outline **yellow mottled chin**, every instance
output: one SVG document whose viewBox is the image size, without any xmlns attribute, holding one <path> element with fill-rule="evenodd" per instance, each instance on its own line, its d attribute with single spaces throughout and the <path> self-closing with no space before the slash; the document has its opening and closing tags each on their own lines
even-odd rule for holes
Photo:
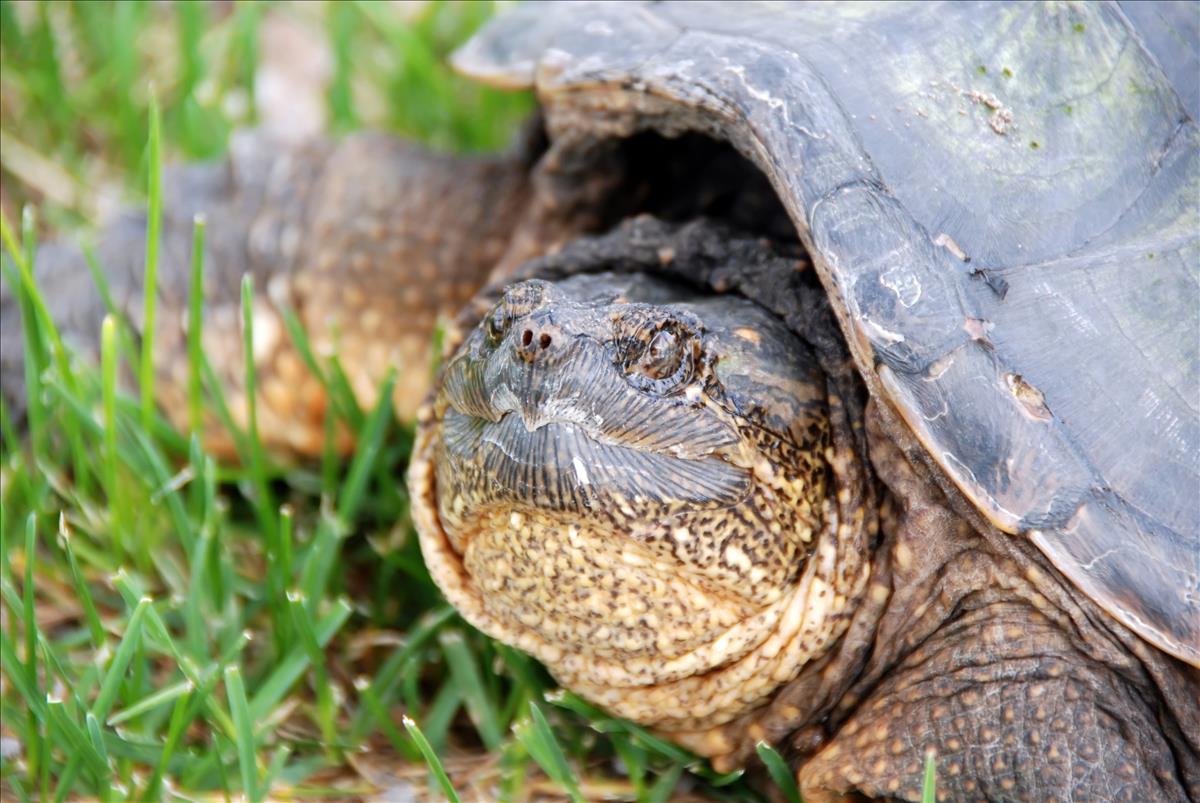
<svg viewBox="0 0 1200 803">
<path fill-rule="evenodd" d="M 466 545 L 461 561 L 479 593 L 485 611 L 495 620 L 513 623 L 571 654 L 581 655 L 591 662 L 610 662 L 621 670 L 623 684 L 641 684 L 690 674 L 706 664 L 737 658 L 754 646 L 754 633 L 746 631 L 732 635 L 738 624 L 752 618 L 760 607 L 686 573 L 675 558 L 655 553 L 627 535 L 592 525 L 569 514 L 537 510 L 514 512 L 493 508 L 474 515 L 468 526 L 472 535 L 455 541 Z"/>
<path fill-rule="evenodd" d="M 648 544 L 565 513 L 497 506 L 464 511 L 439 508 L 435 465 L 437 427 L 423 427 L 419 432 L 409 479 L 415 519 L 427 565 L 449 601 L 477 628 L 540 659 L 563 685 L 614 713 L 680 738 L 703 755 L 719 755 L 727 749 L 722 740 L 708 741 L 702 736 L 764 703 L 771 693 L 794 677 L 808 660 L 822 653 L 844 630 L 853 591 L 845 586 L 846 566 L 838 566 L 838 505 L 825 505 L 824 524 L 802 569 L 766 598 L 741 598 L 727 586 L 684 566 L 659 544 Z"/>
</svg>

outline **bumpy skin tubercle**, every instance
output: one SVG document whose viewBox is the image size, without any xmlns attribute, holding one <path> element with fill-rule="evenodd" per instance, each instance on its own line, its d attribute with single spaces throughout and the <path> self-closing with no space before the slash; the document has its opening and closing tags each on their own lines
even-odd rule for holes
<svg viewBox="0 0 1200 803">
<path fill-rule="evenodd" d="M 294 311 L 319 361 L 336 352 L 360 407 L 373 407 L 383 375 L 392 367 L 402 375 L 393 399 L 398 416 L 409 419 L 427 391 L 432 362 L 431 337 L 437 318 L 451 315 L 476 291 L 508 245 L 509 232 L 525 211 L 530 152 L 483 158 L 439 155 L 393 137 L 368 133 L 283 145 L 258 132 L 236 136 L 227 159 L 217 163 L 168 168 L 164 175 L 155 360 L 159 404 L 178 427 L 186 428 L 188 362 L 186 342 L 193 217 L 206 217 L 204 349 L 237 424 L 245 425 L 244 363 L 240 303 L 240 278 L 249 274 L 255 282 L 253 308 L 259 433 L 266 448 L 279 455 L 319 455 L 324 444 L 325 393 L 286 330 L 283 312 Z M 68 344 L 94 354 L 106 307 L 79 248 L 53 242 L 41 248 L 35 268 L 52 315 Z M 144 212 L 130 210 L 101 230 L 94 250 L 117 309 L 141 333 L 146 221 Z M 12 291 L 5 282 L 0 291 L 0 371 L 5 401 L 20 412 L 24 397 L 20 319 Z M 234 445 L 216 417 L 206 423 L 205 442 L 210 451 L 232 455 Z M 340 433 L 338 447 L 345 452 L 353 446 L 348 433 Z"/>
<path fill-rule="evenodd" d="M 712 757 L 724 756 L 737 735 L 724 726 L 757 707 L 844 632 L 847 611 L 868 578 L 863 558 L 866 520 L 860 501 L 862 467 L 838 456 L 853 437 L 842 406 L 809 346 L 766 310 L 738 296 L 704 296 L 681 285 L 635 276 L 601 274 L 514 285 L 488 313 L 445 367 L 436 400 L 424 413 L 410 473 L 417 524 L 429 569 L 452 603 L 477 627 L 540 658 L 562 683 L 618 714 L 654 727 Z"/>
</svg>

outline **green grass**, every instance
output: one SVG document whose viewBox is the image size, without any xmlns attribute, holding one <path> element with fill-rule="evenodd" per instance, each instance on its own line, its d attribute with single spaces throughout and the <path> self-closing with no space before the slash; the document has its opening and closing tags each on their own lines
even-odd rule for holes
<svg viewBox="0 0 1200 803">
<path fill-rule="evenodd" d="M 254 103 L 232 114 L 229 98 L 253 96 L 258 29 L 269 14 L 293 15 L 328 38 L 333 64 L 326 119 L 335 132 L 369 124 L 457 151 L 501 147 L 531 107 L 529 98 L 482 91 L 449 73 L 443 57 L 492 11 L 487 5 L 433 5 L 405 20 L 389 5 L 362 3 L 273 7 L 245 2 L 224 13 L 209 5 L 15 4 L 4 0 L 1 98 L 4 147 L 5 277 L 19 296 L 27 347 L 28 429 L 22 436 L 4 409 L 0 586 L 3 598 L 3 735 L 16 750 L 0 764 L 0 785 L 18 799 L 158 799 L 170 790 L 254 799 L 364 794 L 390 778 L 469 798 L 491 788 L 518 799 L 532 790 L 662 800 L 690 766 L 696 784 L 723 784 L 726 796 L 751 797 L 735 776 L 716 777 L 694 758 L 626 723 L 616 723 L 571 695 L 544 697 L 554 686 L 537 663 L 474 632 L 445 604 L 424 569 L 409 521 L 402 477 L 412 434 L 384 406 L 360 411 L 337 364 L 315 357 L 293 317 L 287 328 L 335 401 L 332 414 L 358 435 L 359 447 L 351 459 L 289 468 L 272 464 L 261 448 L 252 409 L 245 431 L 231 431 L 241 458 L 236 464 L 219 463 L 190 433 L 173 433 L 155 406 L 150 337 L 139 343 L 119 316 L 109 316 L 99 332 L 100 366 L 73 358 L 58 336 L 31 271 L 38 235 L 85 233 L 99 204 L 88 188 L 111 181 L 158 220 L 161 162 L 219 156 L 233 127 L 254 120 Z M 189 417 L 196 432 L 209 410 L 233 427 L 220 388 L 212 383 L 198 328 L 189 333 Z M 243 287 L 246 351 L 254 348 L 249 279 Z M 204 266 L 192 265 L 193 306 L 203 293 Z M 147 242 L 147 287 L 155 284 L 156 247 Z M 381 109 L 355 106 L 359 97 L 388 99 Z M 118 383 L 122 376 L 140 378 L 132 389 Z"/>
<path fill-rule="evenodd" d="M 327 433 L 339 422 L 357 434 L 358 449 L 347 463 L 332 457 L 304 466 L 277 466 L 263 454 L 252 410 L 245 431 L 236 429 L 195 330 L 189 333 L 189 433 L 174 433 L 155 405 L 150 338 L 141 344 L 119 316 L 108 316 L 100 332 L 100 366 L 75 359 L 59 337 L 31 271 L 39 235 L 85 234 L 101 204 L 93 187 L 112 183 L 157 220 L 161 161 L 217 157 L 235 126 L 254 123 L 259 30 L 271 14 L 291 15 L 324 36 L 332 56 L 326 120 L 334 132 L 370 125 L 455 151 L 501 147 L 531 107 L 531 98 L 479 89 L 449 73 L 444 57 L 493 11 L 490 4 L 430 4 L 406 18 L 393 5 L 359 2 L 303 5 L 0 2 L 0 133 L 3 137 L 3 274 L 20 300 L 29 393 L 25 432 L 0 408 L 0 657 L 2 662 L 0 792 L 8 799 L 160 799 L 172 792 L 229 799 L 330 798 L 414 785 L 448 797 L 512 799 L 548 792 L 575 799 L 667 800 L 680 783 L 715 799 L 760 800 L 740 773 L 720 776 L 687 752 L 554 686 L 534 660 L 475 632 L 448 607 L 426 573 L 411 525 L 402 478 L 413 435 L 384 405 L 361 411 L 337 362 L 315 356 L 293 315 L 287 330 L 333 399 Z M 241 460 L 224 464 L 205 452 L 196 434 L 208 410 L 227 424 Z M 789 801 L 797 794 L 779 755 L 764 745 L 759 752 Z M 192 264 L 192 320 L 198 321 L 205 266 Z M 246 351 L 254 349 L 249 278 L 243 285 Z M 154 285 L 155 246 L 147 244 L 147 283 Z M 141 377 L 132 390 L 118 384 L 121 376 Z M 104 294 L 102 265 L 94 273 Z"/>
</svg>

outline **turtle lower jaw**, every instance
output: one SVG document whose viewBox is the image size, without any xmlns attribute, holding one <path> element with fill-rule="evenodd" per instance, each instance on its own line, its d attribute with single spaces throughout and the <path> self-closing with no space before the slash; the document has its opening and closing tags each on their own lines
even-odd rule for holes
<svg viewBox="0 0 1200 803">
<path fill-rule="evenodd" d="M 679 565 L 647 554 L 621 533 L 573 524 L 557 512 L 527 507 L 493 505 L 473 512 L 470 526 L 451 537 L 438 506 L 438 426 L 424 426 L 419 430 L 409 475 L 414 517 L 427 566 L 450 603 L 472 624 L 492 637 L 523 650 L 543 662 L 559 682 L 615 714 L 669 733 L 701 734 L 690 745 L 705 755 L 720 755 L 726 750 L 724 736 L 703 737 L 708 729 L 719 728 L 760 704 L 778 687 L 795 677 L 806 662 L 823 653 L 844 629 L 853 593 L 839 584 L 847 578 L 838 569 L 838 553 L 831 532 L 820 532 L 804 569 L 767 604 L 753 604 L 713 590 L 713 584 L 689 584 Z"/>
<path fill-rule="evenodd" d="M 614 683 L 638 685 L 683 677 L 740 657 L 761 642 L 769 615 L 760 615 L 762 607 L 685 571 L 674 558 L 655 554 L 627 533 L 565 512 L 492 506 L 477 511 L 453 540 L 467 544 L 459 556 L 487 615 L 495 622 L 505 622 L 511 632 L 528 631 L 537 639 L 585 659 L 584 671 L 611 664 L 605 675 Z"/>
<path fill-rule="evenodd" d="M 747 498 L 751 473 L 714 455 L 696 461 L 600 442 L 576 424 L 557 421 L 530 428 L 515 411 L 493 423 L 448 412 L 432 442 L 426 481 L 432 488 L 426 504 L 415 499 L 425 552 L 439 552 L 463 581 L 461 599 L 451 599 L 480 628 L 553 664 L 573 667 L 577 656 L 611 684 L 641 685 L 684 677 L 740 657 L 764 639 L 764 601 L 748 598 L 696 572 L 674 555 L 646 543 L 667 535 L 663 521 L 678 515 L 685 525 L 687 508 L 699 504 L 714 516 Z M 690 491 L 692 500 L 668 495 Z M 428 529 L 441 537 L 423 538 Z"/>
</svg>

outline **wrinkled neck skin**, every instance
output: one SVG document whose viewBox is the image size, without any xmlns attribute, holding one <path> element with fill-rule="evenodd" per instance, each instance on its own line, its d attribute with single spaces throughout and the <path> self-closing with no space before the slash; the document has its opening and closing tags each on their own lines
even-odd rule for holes
<svg viewBox="0 0 1200 803">
<path fill-rule="evenodd" d="M 748 760 L 758 739 L 782 746 L 799 767 L 798 781 L 805 800 L 844 800 L 854 790 L 866 797 L 916 799 L 925 749 L 939 751 L 939 787 L 952 799 L 995 795 L 1017 786 L 1023 799 L 1060 799 L 1078 788 L 1079 755 L 1101 780 L 1097 797 L 1114 800 L 1108 780 L 1139 766 L 1135 799 L 1195 799 L 1200 778 L 1200 673 L 1147 644 L 1104 612 L 1057 571 L 1035 545 L 972 520 L 969 506 L 956 501 L 923 461 L 924 450 L 881 403 L 869 403 L 864 421 L 872 472 L 882 488 L 878 542 L 871 555 L 870 581 L 837 645 L 808 665 L 763 708 L 725 727 L 728 734 L 745 734 L 718 763 L 726 769 Z M 1029 767 L 1018 783 L 1002 769 L 1014 766 Z"/>
<path fill-rule="evenodd" d="M 540 659 L 563 685 L 618 715 L 651 727 L 709 757 L 729 756 L 737 739 L 728 726 L 744 719 L 840 638 L 868 582 L 867 541 L 875 531 L 875 512 L 866 505 L 868 478 L 853 451 L 850 421 L 806 344 L 766 311 L 736 296 L 707 296 L 642 275 L 596 275 L 515 285 L 465 340 L 445 368 L 436 401 L 423 411 L 410 476 L 415 518 L 429 570 L 452 604 L 477 628 Z"/>
</svg>

